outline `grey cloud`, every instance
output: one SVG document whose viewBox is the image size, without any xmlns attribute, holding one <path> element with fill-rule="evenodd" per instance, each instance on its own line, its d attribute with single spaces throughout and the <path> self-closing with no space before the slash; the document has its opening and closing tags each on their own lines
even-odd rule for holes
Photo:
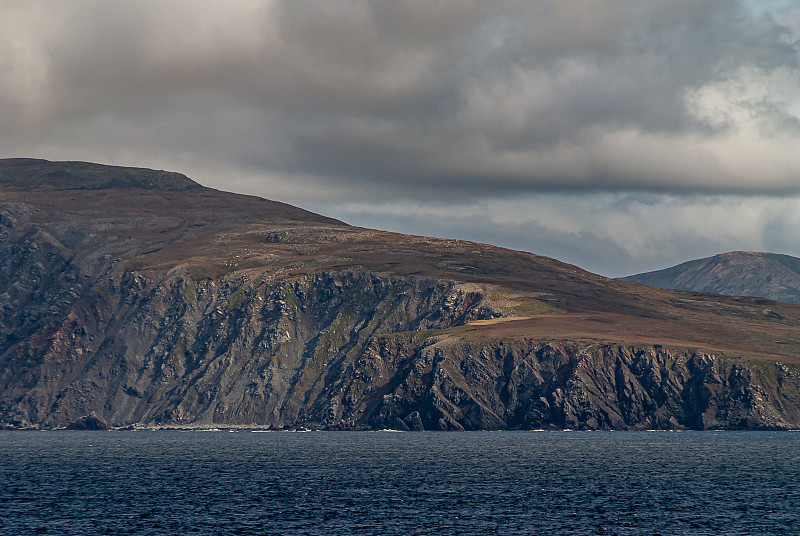
<svg viewBox="0 0 800 536">
<path fill-rule="evenodd" d="M 793 30 L 767 13 L 751 12 L 732 2 L 596 2 L 578 0 L 562 2 L 290 2 L 203 4 L 184 2 L 5 4 L 7 27 L 24 25 L 24 55 L 10 36 L 0 47 L 11 59 L 4 62 L 32 91 L 0 85 L 0 99 L 17 102 L 3 111 L 0 131 L 6 151 L 42 147 L 66 153 L 76 150 L 75 135 L 104 156 L 146 154 L 158 161 L 170 161 L 165 146 L 185 159 L 215 159 L 236 172 L 309 176 L 347 192 L 375 183 L 390 196 L 450 195 L 455 184 L 461 196 L 481 196 L 491 192 L 566 189 L 649 189 L 663 191 L 782 191 L 800 188 L 789 176 L 800 171 L 788 156 L 799 147 L 797 95 L 773 95 L 769 76 L 779 69 L 797 77 L 798 47 Z M 742 133 L 760 138 L 784 137 L 784 150 L 760 163 L 776 171 L 757 181 L 737 173 L 738 163 L 724 151 L 726 135 L 733 144 Z M 767 86 L 738 101 L 740 110 L 762 119 L 757 125 L 743 125 L 724 118 L 709 118 L 708 88 L 742 84 L 742 68 Z"/>
<path fill-rule="evenodd" d="M 616 277 L 668 267 L 692 258 L 698 258 L 734 250 L 770 251 L 800 256 L 800 247 L 796 239 L 796 230 L 800 224 L 800 197 L 776 198 L 767 196 L 642 194 L 638 193 L 599 193 L 580 196 L 561 194 L 540 194 L 532 196 L 490 200 L 476 204 L 413 203 L 388 201 L 378 205 L 354 202 L 316 206 L 345 221 L 363 226 L 484 242 L 553 257 L 604 275 Z"/>
</svg>

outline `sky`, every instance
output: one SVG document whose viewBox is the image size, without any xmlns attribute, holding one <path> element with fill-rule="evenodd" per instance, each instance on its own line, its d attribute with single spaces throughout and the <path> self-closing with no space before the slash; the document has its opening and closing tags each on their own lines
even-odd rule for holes
<svg viewBox="0 0 800 536">
<path fill-rule="evenodd" d="M 206 186 L 284 201 L 358 225 L 409 233 L 473 240 L 550 256 L 607 276 L 624 276 L 736 249 L 800 254 L 800 3 L 783 1 L 676 0 L 442 1 L 370 2 L 356 1 L 84 1 L 54 2 L 0 0 L 0 156 L 86 161 L 180 171 Z"/>
</svg>

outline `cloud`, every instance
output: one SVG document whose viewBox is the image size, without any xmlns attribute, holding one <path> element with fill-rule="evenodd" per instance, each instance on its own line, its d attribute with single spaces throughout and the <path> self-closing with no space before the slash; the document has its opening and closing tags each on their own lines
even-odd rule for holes
<svg viewBox="0 0 800 536">
<path fill-rule="evenodd" d="M 800 247 L 796 239 L 796 230 L 800 225 L 800 196 L 778 198 L 767 196 L 648 194 L 634 193 L 599 193 L 580 196 L 552 193 L 461 204 L 405 202 L 363 203 L 352 202 L 326 206 L 326 212 L 339 218 L 366 226 L 429 235 L 473 240 L 533 252 L 562 260 L 605 275 L 616 277 L 663 268 L 687 260 L 735 250 L 773 251 L 800 256 Z"/>
<path fill-rule="evenodd" d="M 750 10 L 731 2 L 571 2 L 423 2 L 389 3 L 351 2 L 115 3 L 83 1 L 66 4 L 4 3 L 2 53 L 5 76 L 0 95 L 6 104 L 1 132 L 6 151 L 45 147 L 56 153 L 142 154 L 166 162 L 171 152 L 219 161 L 252 173 L 313 176 L 345 189 L 376 182 L 393 195 L 445 195 L 457 183 L 460 194 L 478 196 L 496 190 L 521 191 L 572 189 L 650 189 L 664 191 L 797 191 L 800 166 L 794 156 L 800 148 L 797 25 L 770 12 Z"/>
</svg>

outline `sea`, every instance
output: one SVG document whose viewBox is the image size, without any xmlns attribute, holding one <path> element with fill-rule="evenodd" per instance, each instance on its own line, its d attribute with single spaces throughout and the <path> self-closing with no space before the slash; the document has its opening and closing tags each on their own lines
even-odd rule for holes
<svg viewBox="0 0 800 536">
<path fill-rule="evenodd" d="M 800 534 L 800 432 L 334 432 L 174 431 L 100 431 L 0 432 L 0 533 L 4 535 L 470 535 L 706 535 Z"/>
</svg>

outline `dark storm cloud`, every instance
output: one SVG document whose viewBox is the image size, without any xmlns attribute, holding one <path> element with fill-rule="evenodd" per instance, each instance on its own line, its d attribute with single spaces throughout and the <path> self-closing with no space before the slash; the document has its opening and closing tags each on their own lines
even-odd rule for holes
<svg viewBox="0 0 800 536">
<path fill-rule="evenodd" d="M 339 189 L 345 196 L 367 183 L 391 196 L 481 195 L 489 192 L 558 189 L 647 189 L 665 191 L 785 191 L 798 189 L 798 56 L 797 29 L 769 13 L 750 11 L 733 2 L 477 2 L 292 2 L 256 3 L 138 2 L 2 3 L 5 37 L 0 43 L 5 80 L 0 85 L 3 148 L 10 155 L 36 148 L 59 155 L 79 150 L 113 160 L 144 156 L 157 163 L 209 161 L 233 174 L 297 177 Z"/>
</svg>

